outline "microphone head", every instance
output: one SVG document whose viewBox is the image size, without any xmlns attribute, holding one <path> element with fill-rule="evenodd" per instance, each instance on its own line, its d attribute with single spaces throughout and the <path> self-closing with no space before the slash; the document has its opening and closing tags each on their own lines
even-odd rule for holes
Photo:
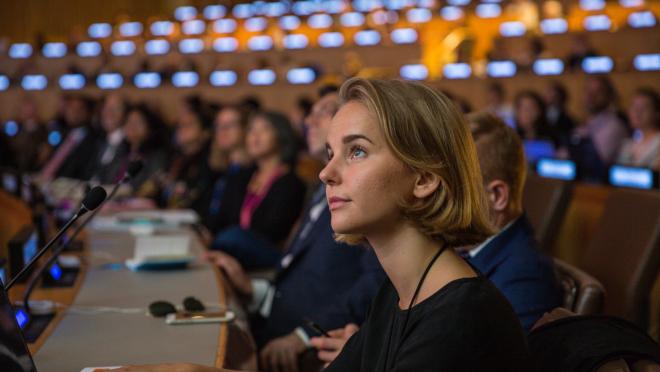
<svg viewBox="0 0 660 372">
<path fill-rule="evenodd" d="M 91 211 L 95 209 L 101 205 L 106 198 L 107 194 L 104 188 L 100 186 L 96 186 L 89 191 L 81 202 L 82 206 L 85 210 Z"/>
<path fill-rule="evenodd" d="M 138 159 L 130 162 L 127 169 L 126 174 L 128 178 L 132 178 L 136 176 L 142 169 L 144 164 L 143 161 Z"/>
</svg>

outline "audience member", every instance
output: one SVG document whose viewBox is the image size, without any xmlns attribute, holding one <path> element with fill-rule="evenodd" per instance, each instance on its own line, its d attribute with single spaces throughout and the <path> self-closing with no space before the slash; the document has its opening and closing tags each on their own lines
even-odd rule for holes
<svg viewBox="0 0 660 372">
<path fill-rule="evenodd" d="M 59 177 L 64 177 L 88 180 L 91 176 L 88 160 L 92 158 L 96 151 L 95 146 L 98 134 L 90 127 L 90 122 L 94 104 L 90 99 L 79 96 L 68 96 L 64 98 L 63 119 L 62 127 L 57 129 L 62 133 L 63 139 L 50 158 L 40 171 L 39 177 L 44 183 Z"/>
<path fill-rule="evenodd" d="M 557 81 L 552 81 L 545 87 L 544 94 L 544 98 L 546 106 L 546 112 L 547 122 L 554 135 L 557 147 L 564 147 L 568 145 L 571 133 L 575 126 L 575 121 L 568 112 L 566 105 L 568 101 L 568 93 L 565 87 Z"/>
<path fill-rule="evenodd" d="M 305 185 L 294 172 L 298 148 L 296 135 L 287 117 L 277 112 L 260 112 L 251 119 L 246 136 L 246 151 L 254 162 L 253 166 L 228 176 L 226 186 L 221 199 L 221 210 L 216 220 L 210 223 L 213 232 L 218 232 L 211 247 L 227 252 L 236 258 L 245 268 L 266 267 L 275 267 L 281 258 L 281 247 L 298 217 L 303 205 L 305 193 Z"/>
<path fill-rule="evenodd" d="M 340 95 L 344 103 L 333 119 L 327 136 L 329 161 L 319 177 L 324 181 L 332 215 L 331 223 L 340 240 L 353 243 L 368 242 L 373 248 L 388 278 L 375 298 L 365 324 L 349 340 L 336 359 L 327 367 L 325 371 L 428 370 L 528 370 L 527 348 L 523 332 L 510 304 L 491 282 L 476 272 L 454 252 L 454 248 L 481 242 L 492 233 L 487 217 L 487 206 L 479 176 L 479 167 L 473 143 L 462 115 L 446 97 L 423 85 L 407 82 L 352 79 L 343 84 Z"/>
<path fill-rule="evenodd" d="M 522 199 L 527 167 L 522 143 L 512 130 L 492 115 L 484 113 L 469 116 L 470 127 L 475 142 L 488 202 L 491 222 L 500 231 L 480 245 L 467 251 L 467 260 L 492 282 L 507 298 L 512 305 L 524 329 L 528 332 L 536 321 L 546 312 L 561 305 L 561 295 L 552 260 L 541 253 L 535 240 L 531 225 L 523 211 Z"/>
<path fill-rule="evenodd" d="M 545 105 L 541 97 L 533 91 L 526 90 L 517 94 L 514 102 L 515 114 L 515 127 L 518 133 L 523 140 L 528 140 L 551 139 L 550 133 L 546 119 L 546 112 Z"/>
<path fill-rule="evenodd" d="M 514 127 L 514 111 L 512 106 L 506 102 L 506 97 L 504 87 L 498 82 L 490 82 L 486 89 L 486 96 L 487 104 L 485 110 L 492 113 L 504 121 L 508 125 Z"/>
<path fill-rule="evenodd" d="M 47 159 L 50 151 L 47 141 L 48 132 L 44 124 L 40 120 L 38 116 L 38 109 L 36 104 L 31 98 L 28 97 L 20 102 L 18 120 L 15 122 L 9 122 L 5 124 L 5 129 L 4 134 L 7 138 L 7 151 L 11 153 L 8 160 L 12 158 L 13 167 L 22 172 L 34 172 L 41 168 Z"/>
<path fill-rule="evenodd" d="M 591 181 L 601 181 L 605 179 L 608 166 L 615 161 L 621 146 L 628 133 L 625 125 L 617 113 L 615 105 L 616 91 L 609 78 L 603 75 L 587 77 L 584 88 L 584 100 L 588 115 L 587 120 L 574 129 L 569 148 L 569 153 L 571 158 L 577 165 L 583 179 Z"/>
<path fill-rule="evenodd" d="M 348 324 L 362 324 L 368 308 L 385 275 L 372 250 L 363 247 L 347 245 L 336 241 L 330 225 L 330 213 L 325 195 L 325 187 L 322 183 L 317 188 L 301 219 L 301 223 L 286 251 L 286 255 L 280 262 L 275 279 L 270 283 L 262 279 L 249 279 L 244 270 L 233 258 L 219 252 L 209 252 L 207 256 L 224 270 L 237 292 L 246 298 L 253 315 L 251 328 L 261 352 L 262 367 L 267 370 L 296 370 L 298 357 L 310 346 L 308 339 L 318 333 L 306 324 L 304 319 L 309 318 L 328 330 Z M 307 120 L 309 129 L 307 137 L 308 147 L 312 155 L 321 161 L 327 161 L 325 146 L 326 133 L 333 116 L 338 107 L 338 95 L 333 89 L 322 89 L 320 99 L 315 103 Z"/>
<path fill-rule="evenodd" d="M 123 170 L 120 169 L 123 163 L 123 159 L 128 151 L 128 147 L 124 141 L 125 134 L 123 128 L 126 117 L 126 104 L 121 96 L 116 93 L 111 93 L 102 101 L 99 119 L 100 126 L 102 132 L 96 145 L 97 152 L 93 158 L 88 163 L 93 180 L 103 184 L 108 184 L 117 182 L 123 175 Z"/>
<path fill-rule="evenodd" d="M 656 91 L 650 88 L 641 88 L 636 91 L 633 97 L 628 112 L 630 123 L 635 132 L 632 139 L 626 139 L 623 144 L 617 162 L 623 164 L 650 168 L 660 172 L 660 99 Z"/>
<path fill-rule="evenodd" d="M 157 115 L 144 104 L 138 104 L 128 110 L 124 127 L 125 141 L 128 150 L 123 159 L 118 174 L 123 174 L 128 167 L 128 163 L 133 160 L 143 160 L 143 168 L 135 177 L 130 180 L 130 187 L 139 195 L 144 194 L 143 187 L 151 177 L 166 169 L 168 164 L 169 137 L 167 129 L 158 115 Z"/>
<path fill-rule="evenodd" d="M 209 142 L 211 121 L 202 102 L 197 98 L 193 97 L 186 100 L 181 106 L 174 135 L 175 149 L 169 168 L 159 191 L 160 205 L 172 208 L 192 208 L 199 213 L 204 211 L 201 197 L 210 185 L 209 169 L 207 163 L 209 151 Z"/>
<path fill-rule="evenodd" d="M 214 180 L 213 185 L 208 191 L 204 198 L 208 201 L 208 208 L 202 216 L 202 220 L 207 228 L 213 228 L 212 223 L 216 221 L 221 210 L 221 203 L 228 177 L 248 166 L 251 161 L 245 147 L 245 135 L 250 113 L 237 106 L 226 106 L 217 111 L 214 123 L 214 134 L 208 162 Z"/>
<path fill-rule="evenodd" d="M 468 262 L 495 285 L 509 301 L 525 331 L 529 332 L 536 321 L 549 311 L 561 304 L 561 295 L 559 285 L 551 259 L 541 254 L 534 239 L 533 232 L 529 222 L 523 211 L 522 198 L 527 168 L 522 144 L 515 132 L 490 113 L 478 113 L 468 116 L 469 126 L 476 145 L 478 158 L 481 167 L 484 187 L 488 202 L 490 222 L 500 231 L 478 246 L 462 247 L 458 249 Z M 311 343 L 319 349 L 318 356 L 324 363 L 332 362 L 341 350 L 346 342 L 357 330 L 357 326 L 352 323 L 343 328 L 330 331 L 331 338 L 314 338 Z"/>
</svg>

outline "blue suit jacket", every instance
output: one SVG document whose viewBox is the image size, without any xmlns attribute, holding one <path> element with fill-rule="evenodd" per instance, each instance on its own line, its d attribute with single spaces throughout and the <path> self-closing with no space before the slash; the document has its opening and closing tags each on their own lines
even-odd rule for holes
<svg viewBox="0 0 660 372">
<path fill-rule="evenodd" d="M 561 293 L 559 285 L 551 259 L 538 251 L 532 228 L 527 218 L 523 215 L 519 218 L 507 229 L 501 232 L 492 240 L 474 257 L 467 260 L 485 276 L 492 281 L 510 302 L 524 329 L 528 332 L 536 321 L 546 312 L 561 305 Z"/>
<path fill-rule="evenodd" d="M 293 257 L 287 267 L 281 267 L 273 283 L 276 290 L 269 319 L 254 318 L 252 328 L 257 344 L 261 346 L 273 339 L 289 333 L 301 325 L 311 337 L 317 333 L 305 327 L 303 318 L 307 317 L 328 330 L 341 327 L 350 322 L 360 324 L 364 321 L 368 308 L 384 279 L 385 275 L 373 251 L 368 248 L 336 243 L 330 223 L 330 213 L 327 205 L 305 237 L 301 239 L 301 231 L 309 220 L 309 207 L 303 216 L 301 227 L 287 251 Z"/>
</svg>

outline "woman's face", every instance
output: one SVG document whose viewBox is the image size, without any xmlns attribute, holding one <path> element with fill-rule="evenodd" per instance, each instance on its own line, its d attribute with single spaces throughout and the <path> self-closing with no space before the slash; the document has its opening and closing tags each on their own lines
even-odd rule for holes
<svg viewBox="0 0 660 372">
<path fill-rule="evenodd" d="M 637 94 L 633 98 L 628 113 L 631 126 L 635 129 L 643 129 L 652 128 L 657 125 L 658 119 L 657 114 L 652 106 L 651 100 L 645 96 Z"/>
<path fill-rule="evenodd" d="M 125 137 L 128 142 L 132 145 L 138 145 L 144 142 L 147 138 L 149 129 L 148 130 L 148 125 L 143 115 L 138 111 L 131 111 L 128 116 L 124 127 Z"/>
<path fill-rule="evenodd" d="M 260 159 L 274 155 L 278 153 L 279 149 L 278 148 L 277 137 L 274 127 L 264 118 L 258 115 L 250 124 L 246 137 L 246 150 L 249 156 L 255 159 Z"/>
<path fill-rule="evenodd" d="M 526 131 L 533 130 L 534 124 L 538 119 L 541 113 L 539 108 L 535 101 L 531 97 L 523 96 L 519 101 L 516 107 L 516 113 L 517 125 L 522 129 Z"/>
<path fill-rule="evenodd" d="M 400 204 L 403 200 L 411 198 L 415 181 L 415 173 L 396 158 L 387 145 L 374 116 L 359 102 L 349 102 L 342 107 L 334 117 L 330 125 L 327 138 L 327 144 L 329 161 L 320 174 L 321 179 L 326 185 L 326 194 L 331 214 L 331 222 L 334 232 L 342 234 L 357 234 L 367 236 L 390 231 L 402 222 L 403 216 L 401 212 Z"/>
<path fill-rule="evenodd" d="M 201 139 L 203 135 L 203 128 L 196 115 L 188 111 L 184 111 L 181 115 L 179 119 L 176 131 L 176 141 L 179 146 L 184 147 L 192 145 Z"/>
<path fill-rule="evenodd" d="M 115 94 L 110 94 L 106 99 L 103 105 L 101 112 L 101 122 L 102 126 L 106 133 L 110 133 L 122 126 L 122 121 L 124 113 L 124 105 L 122 100 L 119 96 Z"/>
<path fill-rule="evenodd" d="M 223 109 L 216 116 L 215 124 L 214 139 L 219 148 L 225 151 L 229 151 L 241 146 L 244 139 L 244 132 L 241 126 L 240 120 L 241 118 L 239 112 L 233 109 Z"/>
</svg>

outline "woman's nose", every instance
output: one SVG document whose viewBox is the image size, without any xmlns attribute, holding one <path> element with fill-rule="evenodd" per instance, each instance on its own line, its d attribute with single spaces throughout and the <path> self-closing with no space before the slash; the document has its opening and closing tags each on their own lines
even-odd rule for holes
<svg viewBox="0 0 660 372">
<path fill-rule="evenodd" d="M 319 177 L 322 182 L 327 185 L 334 185 L 338 183 L 338 173 L 336 169 L 336 165 L 332 158 L 330 159 L 323 169 L 320 171 Z"/>
</svg>

